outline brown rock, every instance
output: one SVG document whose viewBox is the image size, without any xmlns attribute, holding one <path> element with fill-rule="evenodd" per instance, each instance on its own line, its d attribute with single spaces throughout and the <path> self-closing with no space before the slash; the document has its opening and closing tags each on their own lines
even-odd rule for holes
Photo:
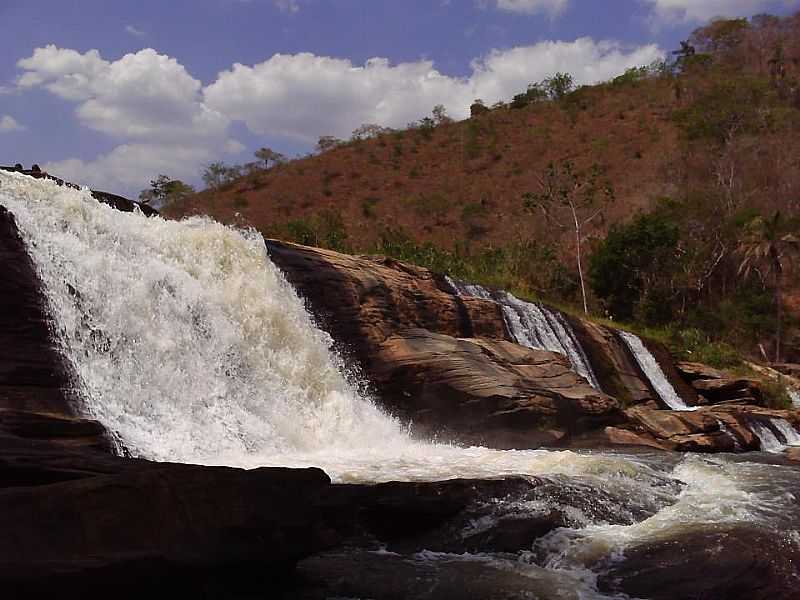
<svg viewBox="0 0 800 600">
<path fill-rule="evenodd" d="M 679 371 L 688 381 L 693 382 L 697 380 L 722 379 L 726 377 L 722 371 L 701 363 L 691 362 L 679 362 L 675 364 Z"/>
<path fill-rule="evenodd" d="M 530 448 L 555 441 L 565 435 L 620 418 L 618 401 L 592 388 L 571 370 L 563 355 L 525 348 L 509 342 L 474 339 L 459 339 L 418 329 L 389 338 L 379 348 L 377 366 L 373 372 L 374 381 L 383 392 L 385 401 L 395 410 L 427 430 L 444 432 L 462 441 L 473 443 L 478 441 L 500 447 Z"/>
<path fill-rule="evenodd" d="M 632 597 L 660 600 L 673 600 L 679 598 L 742 600 L 792 600 L 797 598 L 797 581 L 799 577 L 800 553 L 794 543 L 787 537 L 749 525 L 729 525 L 688 531 L 676 537 L 643 542 L 625 550 L 623 560 L 613 563 L 599 581 L 600 590 L 611 592 L 622 592 Z"/>
</svg>

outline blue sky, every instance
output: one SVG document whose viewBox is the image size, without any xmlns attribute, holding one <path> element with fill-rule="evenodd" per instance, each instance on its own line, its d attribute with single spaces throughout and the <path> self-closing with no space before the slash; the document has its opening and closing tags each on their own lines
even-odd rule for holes
<svg viewBox="0 0 800 600">
<path fill-rule="evenodd" d="M 159 172 L 196 182 L 204 165 L 213 160 L 247 162 L 256 148 L 266 145 L 293 156 L 311 150 L 320 134 L 345 137 L 359 124 L 369 122 L 398 127 L 428 114 L 434 105 L 442 102 L 453 117 L 465 117 L 471 99 L 479 96 L 489 103 L 508 97 L 555 71 L 570 71 L 580 83 L 595 83 L 634 66 L 652 61 L 672 49 L 696 27 L 714 17 L 763 13 L 786 14 L 800 8 L 800 0 L 140 0 L 45 0 L 40 2 L 0 0 L 0 163 L 38 163 L 69 180 L 133 195 Z"/>
</svg>

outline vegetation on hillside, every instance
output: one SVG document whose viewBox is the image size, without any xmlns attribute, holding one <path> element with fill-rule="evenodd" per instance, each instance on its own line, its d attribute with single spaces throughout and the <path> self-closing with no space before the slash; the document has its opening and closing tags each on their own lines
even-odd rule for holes
<svg viewBox="0 0 800 600">
<path fill-rule="evenodd" d="M 226 221 L 255 226 L 267 235 L 349 252 L 382 253 L 463 278 L 582 310 L 647 331 L 716 365 L 733 364 L 742 352 L 766 359 L 800 358 L 800 256 L 800 14 L 785 19 L 763 15 L 749 19 L 718 20 L 694 32 L 667 61 L 632 69 L 604 84 L 576 88 L 569 74 L 558 73 L 491 107 L 476 99 L 469 120 L 454 123 L 438 105 L 429 116 L 398 132 L 366 123 L 347 142 L 323 135 L 315 155 L 296 161 L 272 160 L 267 148 L 256 162 L 242 167 L 210 166 L 204 177 L 209 190 L 174 202 L 168 210 L 174 216 L 204 211 Z"/>
</svg>

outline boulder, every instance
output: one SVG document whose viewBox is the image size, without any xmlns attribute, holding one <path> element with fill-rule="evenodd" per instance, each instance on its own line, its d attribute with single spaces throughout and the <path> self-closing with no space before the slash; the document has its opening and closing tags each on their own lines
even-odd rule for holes
<svg viewBox="0 0 800 600">
<path fill-rule="evenodd" d="M 576 432 L 618 420 L 621 416 L 620 406 L 617 400 L 594 389 L 572 370 L 562 355 L 546 351 L 530 349 L 506 341 L 456 338 L 415 328 L 391 337 L 378 347 L 376 366 L 372 373 L 373 381 L 382 392 L 383 399 L 395 412 L 411 420 L 416 427 L 469 443 L 479 443 L 502 448 L 534 448 L 546 443 L 552 444 Z"/>
<path fill-rule="evenodd" d="M 623 593 L 632 597 L 656 600 L 672 600 L 679 598 L 742 600 L 789 600 L 797 597 L 797 582 L 800 577 L 800 552 L 795 542 L 785 533 L 761 529 L 752 525 L 743 524 L 698 528 L 665 538 L 661 537 L 626 548 L 620 560 L 606 565 L 598 583 L 601 590 L 611 593 Z"/>
</svg>

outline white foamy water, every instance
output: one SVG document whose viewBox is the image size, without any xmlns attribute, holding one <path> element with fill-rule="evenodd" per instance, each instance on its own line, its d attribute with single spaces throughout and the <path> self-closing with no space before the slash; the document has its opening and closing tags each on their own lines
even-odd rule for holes
<svg viewBox="0 0 800 600">
<path fill-rule="evenodd" d="M 800 409 L 800 389 L 790 388 L 788 391 L 793 407 Z"/>
<path fill-rule="evenodd" d="M 769 418 L 769 425 L 760 421 L 756 420 L 751 421 L 750 425 L 753 432 L 758 438 L 763 451 L 771 453 L 781 453 L 789 447 L 793 447 L 800 446 L 800 434 L 789 422 L 784 419 L 776 418 Z"/>
<path fill-rule="evenodd" d="M 656 359 L 646 347 L 640 338 L 634 334 L 620 330 L 619 333 L 622 339 L 628 347 L 640 367 L 659 396 L 672 410 L 683 411 L 694 411 L 697 407 L 689 407 L 678 394 L 663 372 Z"/>
</svg>

